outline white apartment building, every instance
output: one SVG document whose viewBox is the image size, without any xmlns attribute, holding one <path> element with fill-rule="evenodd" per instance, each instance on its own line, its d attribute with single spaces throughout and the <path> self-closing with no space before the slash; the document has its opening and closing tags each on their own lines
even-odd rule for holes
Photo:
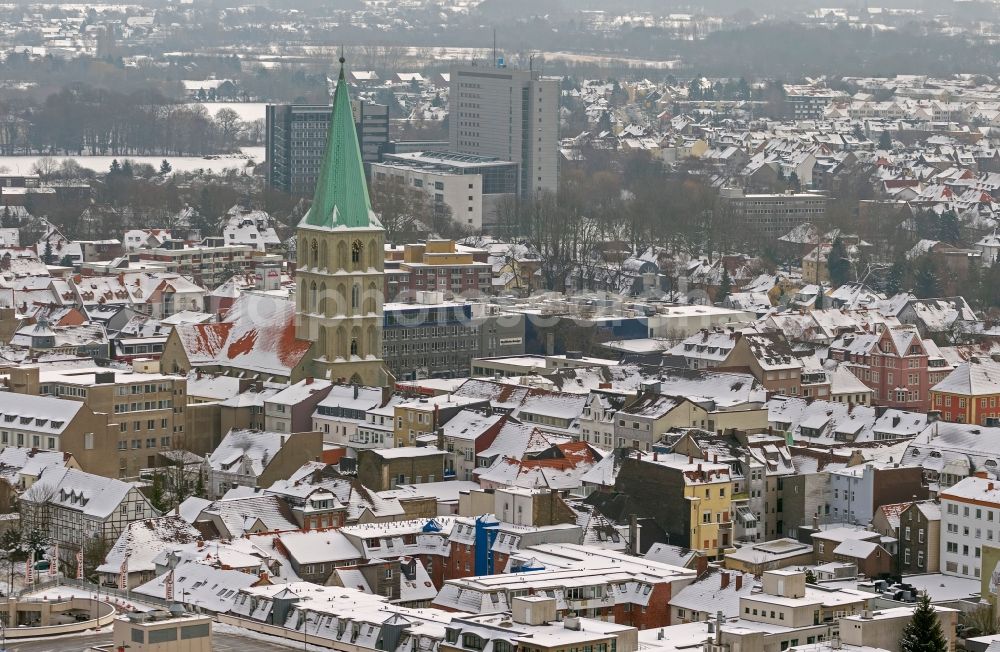
<svg viewBox="0 0 1000 652">
<path fill-rule="evenodd" d="M 483 229 L 490 230 L 497 225 L 499 207 L 505 200 L 516 196 L 518 188 L 518 163 L 493 157 L 454 152 L 425 151 L 387 154 L 383 162 L 372 164 L 372 177 L 377 181 L 394 180 L 405 187 L 424 190 L 435 209 L 447 208 L 452 219 L 467 228 L 478 231 Z"/>
<path fill-rule="evenodd" d="M 967 477 L 940 493 L 941 510 L 940 565 L 942 573 L 970 578 L 979 578 L 981 574 L 981 549 L 983 545 L 996 545 L 1000 537 L 1000 482 L 989 479 L 984 475 Z"/>
<path fill-rule="evenodd" d="M 372 177 L 377 180 L 394 179 L 402 183 L 403 187 L 412 188 L 426 192 L 435 209 L 440 210 L 446 206 L 453 220 L 471 229 L 482 230 L 483 214 L 482 176 L 477 174 L 462 174 L 446 170 L 402 163 L 385 163 L 372 164 Z"/>
</svg>

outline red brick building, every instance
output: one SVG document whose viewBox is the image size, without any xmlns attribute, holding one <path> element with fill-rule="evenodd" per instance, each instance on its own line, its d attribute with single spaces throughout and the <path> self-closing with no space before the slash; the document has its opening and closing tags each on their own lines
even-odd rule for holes
<svg viewBox="0 0 1000 652">
<path fill-rule="evenodd" d="M 830 344 L 829 358 L 842 362 L 860 380 L 873 391 L 873 404 L 905 410 L 922 411 L 927 410 L 929 389 L 928 372 L 928 352 L 916 328 L 911 326 L 881 328 L 874 332 L 852 333 L 844 334 Z"/>
</svg>

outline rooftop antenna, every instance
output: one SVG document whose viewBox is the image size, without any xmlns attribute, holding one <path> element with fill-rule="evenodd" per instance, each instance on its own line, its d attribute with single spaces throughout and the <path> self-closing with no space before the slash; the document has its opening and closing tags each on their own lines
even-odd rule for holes
<svg viewBox="0 0 1000 652">
<path fill-rule="evenodd" d="M 493 46 L 492 50 L 493 58 L 492 56 L 494 69 L 497 67 L 497 58 L 496 35 L 496 29 L 494 26 L 493 31 Z"/>
</svg>

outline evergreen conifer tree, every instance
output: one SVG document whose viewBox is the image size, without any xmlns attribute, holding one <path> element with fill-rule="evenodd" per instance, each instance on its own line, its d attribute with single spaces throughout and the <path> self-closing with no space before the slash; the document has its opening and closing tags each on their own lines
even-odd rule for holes
<svg viewBox="0 0 1000 652">
<path fill-rule="evenodd" d="M 901 652 L 946 652 L 948 648 L 938 617 L 931 605 L 929 597 L 925 591 L 919 598 L 911 620 L 904 629 L 900 643 Z"/>
</svg>

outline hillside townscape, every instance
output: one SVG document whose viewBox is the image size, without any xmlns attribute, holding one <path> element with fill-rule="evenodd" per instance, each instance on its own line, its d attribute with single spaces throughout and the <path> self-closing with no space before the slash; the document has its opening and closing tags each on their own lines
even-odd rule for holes
<svg viewBox="0 0 1000 652">
<path fill-rule="evenodd" d="M 275 0 L 254 5 L 212 0 L 146 0 L 107 5 L 19 2 L 0 6 L 0 652 L 124 651 L 563 652 L 1000 652 L 1000 3 L 988 0 L 889 0 L 883 5 L 766 0 L 577 0 Z"/>
</svg>

